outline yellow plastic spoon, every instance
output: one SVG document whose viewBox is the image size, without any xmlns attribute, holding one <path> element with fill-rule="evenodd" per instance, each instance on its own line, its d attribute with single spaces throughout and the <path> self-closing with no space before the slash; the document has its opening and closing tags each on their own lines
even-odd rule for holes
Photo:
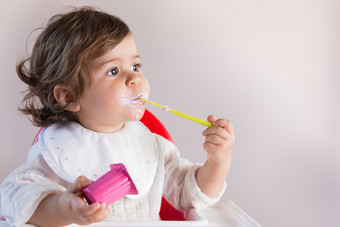
<svg viewBox="0 0 340 227">
<path fill-rule="evenodd" d="M 152 101 L 142 98 L 138 98 L 140 99 L 147 103 L 148 103 L 154 106 L 162 109 L 168 112 L 170 112 L 177 115 L 182 117 L 193 121 L 208 127 L 210 127 L 214 125 L 210 122 L 194 117 L 180 112 L 169 108 L 166 106 L 161 105 Z"/>
</svg>

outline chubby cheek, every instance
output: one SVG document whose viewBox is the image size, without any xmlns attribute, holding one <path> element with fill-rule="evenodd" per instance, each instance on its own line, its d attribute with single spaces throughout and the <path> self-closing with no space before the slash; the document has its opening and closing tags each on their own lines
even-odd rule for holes
<svg viewBox="0 0 340 227">
<path fill-rule="evenodd" d="M 145 81 L 144 82 L 144 91 L 148 93 L 149 95 L 150 93 L 150 85 L 146 77 L 144 77 Z"/>
</svg>

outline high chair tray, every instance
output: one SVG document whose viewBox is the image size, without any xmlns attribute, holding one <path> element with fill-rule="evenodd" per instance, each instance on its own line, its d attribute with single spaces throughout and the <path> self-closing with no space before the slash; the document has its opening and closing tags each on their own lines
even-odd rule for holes
<svg viewBox="0 0 340 227">
<path fill-rule="evenodd" d="M 258 223 L 245 212 L 231 201 L 219 203 L 211 207 L 206 208 L 202 209 L 191 209 L 185 213 L 186 221 L 128 221 L 124 222 L 106 221 L 90 225 L 88 226 L 103 227 L 113 226 L 112 227 L 118 226 L 122 227 L 137 226 L 160 227 L 187 227 L 191 226 L 210 227 L 258 227 L 262 226 Z M 70 225 L 74 227 L 79 225 Z"/>
<path fill-rule="evenodd" d="M 117 227 L 115 226 L 124 227 L 129 227 L 133 226 L 136 227 L 140 226 L 157 227 L 187 227 L 191 226 L 208 227 L 257 227 L 262 226 L 259 224 L 240 208 L 231 201 L 226 201 L 228 202 L 219 203 L 211 207 L 206 208 L 202 209 L 190 209 L 185 215 L 186 221 L 105 221 L 89 225 L 87 226 L 98 227 Z M 0 221 L 0 227 L 10 227 L 6 222 Z M 73 224 L 68 226 L 74 227 L 81 226 Z"/>
<path fill-rule="evenodd" d="M 104 221 L 99 223 L 95 223 L 87 226 L 100 227 L 117 227 L 115 226 L 124 227 L 134 227 L 138 226 L 157 227 L 185 227 L 194 226 L 203 227 L 207 227 L 211 226 L 208 222 L 208 221 L 201 218 L 198 214 L 195 209 L 191 209 L 190 211 L 186 212 L 185 216 L 186 220 L 184 221 L 130 221 Z M 70 227 L 80 227 L 80 225 L 70 225 Z"/>
</svg>

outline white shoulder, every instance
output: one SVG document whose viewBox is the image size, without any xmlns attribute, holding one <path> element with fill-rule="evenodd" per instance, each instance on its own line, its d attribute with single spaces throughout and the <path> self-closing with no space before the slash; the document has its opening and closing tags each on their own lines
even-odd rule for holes
<svg viewBox="0 0 340 227">
<path fill-rule="evenodd" d="M 38 143 L 34 143 L 36 144 L 33 144 L 29 151 L 27 159 L 27 162 L 30 162 L 36 158 L 37 158 L 40 153 L 39 147 Z"/>
</svg>

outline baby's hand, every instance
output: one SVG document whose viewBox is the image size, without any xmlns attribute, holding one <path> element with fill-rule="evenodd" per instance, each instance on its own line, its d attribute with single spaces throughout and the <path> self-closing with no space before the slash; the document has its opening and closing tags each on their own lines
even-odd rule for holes
<svg viewBox="0 0 340 227">
<path fill-rule="evenodd" d="M 212 114 L 206 119 L 210 122 L 214 124 L 202 132 L 202 135 L 206 137 L 203 146 L 204 150 L 207 151 L 208 162 L 213 165 L 220 166 L 230 165 L 232 149 L 234 145 L 235 140 L 234 133 L 234 129 L 232 123 L 228 120 L 224 119 L 220 119 L 216 120 L 216 119 Z"/>
<path fill-rule="evenodd" d="M 224 119 L 216 119 L 212 114 L 207 118 L 209 122 L 213 123 L 213 125 L 202 132 L 202 135 L 206 137 L 204 142 L 203 147 L 207 152 L 207 160 L 202 167 L 199 168 L 197 172 L 196 177 L 198 185 L 202 192 L 211 198 L 217 198 L 220 194 L 223 188 L 224 183 L 228 175 L 230 169 L 232 148 L 233 148 L 235 139 L 234 135 L 234 131 L 232 123 L 228 120 Z"/>
<path fill-rule="evenodd" d="M 69 189 L 64 193 L 63 198 L 65 202 L 69 204 L 71 211 L 72 218 L 76 224 L 87 225 L 95 222 L 99 222 L 105 220 L 109 213 L 109 210 L 105 203 L 99 204 L 100 203 L 95 203 L 88 205 L 84 200 L 81 193 L 82 189 L 93 182 L 83 176 L 79 176 L 75 181 Z"/>
</svg>

